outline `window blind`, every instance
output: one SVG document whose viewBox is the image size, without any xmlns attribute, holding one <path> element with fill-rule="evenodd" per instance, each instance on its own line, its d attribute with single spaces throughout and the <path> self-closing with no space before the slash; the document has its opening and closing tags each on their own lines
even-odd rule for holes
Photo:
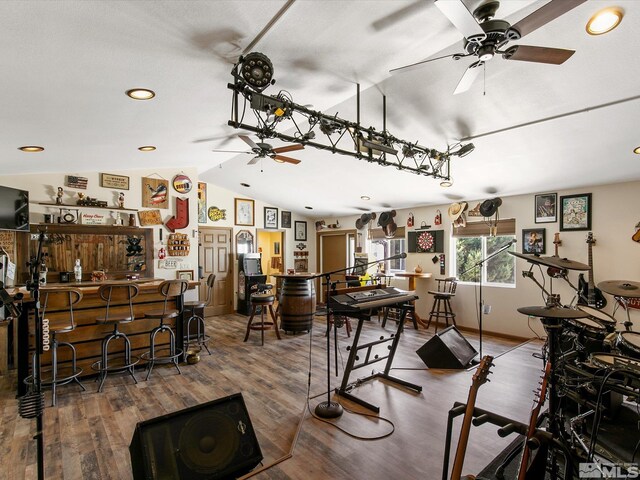
<svg viewBox="0 0 640 480">
<path fill-rule="evenodd" d="M 481 221 L 483 222 L 468 222 L 465 227 L 454 227 L 453 232 L 453 237 L 473 237 L 490 236 L 490 226 L 488 222 Z M 498 220 L 497 225 L 497 236 L 508 235 L 515 235 L 516 231 L 515 219 L 504 219 L 502 220 Z"/>
<path fill-rule="evenodd" d="M 384 232 L 382 228 L 374 228 L 376 229 L 371 229 L 369 238 L 373 240 L 384 239 L 386 238 Z M 393 239 L 400 239 L 404 238 L 405 234 L 405 227 L 399 226 L 396 231 L 396 233 Z"/>
</svg>

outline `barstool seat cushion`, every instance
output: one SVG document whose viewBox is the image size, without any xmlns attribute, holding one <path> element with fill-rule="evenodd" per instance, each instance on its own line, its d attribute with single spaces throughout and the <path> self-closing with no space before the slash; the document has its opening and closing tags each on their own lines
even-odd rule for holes
<svg viewBox="0 0 640 480">
<path fill-rule="evenodd" d="M 153 310 L 145 312 L 144 315 L 147 318 L 173 318 L 179 316 L 179 311 L 174 309 L 164 311 L 162 310 Z"/>
<path fill-rule="evenodd" d="M 251 301 L 254 303 L 259 303 L 261 304 L 266 303 L 270 303 L 274 302 L 275 298 L 276 297 L 272 294 L 255 293 L 251 295 Z"/>
<path fill-rule="evenodd" d="M 187 301 L 183 303 L 183 304 L 185 308 L 190 308 L 188 309 L 197 308 L 202 308 L 206 306 L 206 301 Z"/>
<path fill-rule="evenodd" d="M 134 320 L 134 317 L 124 315 L 122 316 L 110 316 L 109 318 L 103 317 L 96 317 L 95 322 L 96 320 L 96 323 L 106 324 L 121 323 L 126 323 L 130 322 Z"/>
<path fill-rule="evenodd" d="M 451 293 L 434 291 L 428 291 L 428 293 L 437 296 L 441 296 L 439 297 L 446 298 L 444 297 L 450 298 L 455 296 L 455 293 Z"/>
</svg>

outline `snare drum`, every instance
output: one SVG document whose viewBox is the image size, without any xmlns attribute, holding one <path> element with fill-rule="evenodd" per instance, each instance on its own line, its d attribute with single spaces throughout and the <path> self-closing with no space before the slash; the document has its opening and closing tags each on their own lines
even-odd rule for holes
<svg viewBox="0 0 640 480">
<path fill-rule="evenodd" d="M 637 359 L 640 359 L 640 333 L 636 332 L 632 332 L 624 331 L 619 334 L 617 345 L 617 348 L 624 354 Z"/>
<path fill-rule="evenodd" d="M 606 313 L 602 311 L 588 306 L 582 305 L 578 305 L 577 308 L 587 314 L 592 319 L 598 322 L 604 326 L 610 334 L 616 330 L 616 322 L 615 318 Z"/>
<path fill-rule="evenodd" d="M 623 372 L 629 372 L 639 374 L 640 372 L 640 361 L 624 356 L 605 353 L 598 353 L 590 355 L 590 361 L 593 366 L 598 368 Z"/>
</svg>

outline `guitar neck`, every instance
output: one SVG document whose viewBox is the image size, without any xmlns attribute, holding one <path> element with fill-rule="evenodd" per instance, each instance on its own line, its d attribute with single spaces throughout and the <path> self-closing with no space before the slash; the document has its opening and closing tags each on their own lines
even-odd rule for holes
<svg viewBox="0 0 640 480">
<path fill-rule="evenodd" d="M 475 407 L 475 403 L 477 395 L 477 388 L 472 386 L 469 393 L 467 404 L 462 425 L 451 476 L 451 480 L 459 480 L 462 476 L 462 472 L 464 460 L 468 443 L 470 429 L 473 417 L 473 412 Z"/>
</svg>

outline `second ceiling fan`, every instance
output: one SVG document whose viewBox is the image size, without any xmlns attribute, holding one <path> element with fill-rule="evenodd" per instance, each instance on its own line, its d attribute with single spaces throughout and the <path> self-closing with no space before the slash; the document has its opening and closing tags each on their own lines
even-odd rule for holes
<svg viewBox="0 0 640 480">
<path fill-rule="evenodd" d="M 245 135 L 236 135 L 251 147 L 251 151 L 240 151 L 218 150 L 212 150 L 216 152 L 241 153 L 252 154 L 255 156 L 247 163 L 250 165 L 256 164 L 260 159 L 268 157 L 279 163 L 299 164 L 302 161 L 280 154 L 283 153 L 304 149 L 304 145 L 300 144 L 295 144 L 274 148 L 269 144 L 263 142 L 255 143 L 252 139 Z"/>
<path fill-rule="evenodd" d="M 454 94 L 462 93 L 470 88 L 487 61 L 499 54 L 505 59 L 561 65 L 576 52 L 572 50 L 524 45 L 514 45 L 508 48 L 504 48 L 509 41 L 516 41 L 581 4 L 587 0 L 552 0 L 512 26 L 507 21 L 494 18 L 501 2 L 495 0 L 491 0 L 482 4 L 471 13 L 461 0 L 436 0 L 435 5 L 464 36 L 464 52 L 433 58 L 391 70 L 390 73 L 398 73 L 438 59 L 450 57 L 455 60 L 472 56 L 478 58 L 467 69 L 456 87 Z"/>
</svg>

